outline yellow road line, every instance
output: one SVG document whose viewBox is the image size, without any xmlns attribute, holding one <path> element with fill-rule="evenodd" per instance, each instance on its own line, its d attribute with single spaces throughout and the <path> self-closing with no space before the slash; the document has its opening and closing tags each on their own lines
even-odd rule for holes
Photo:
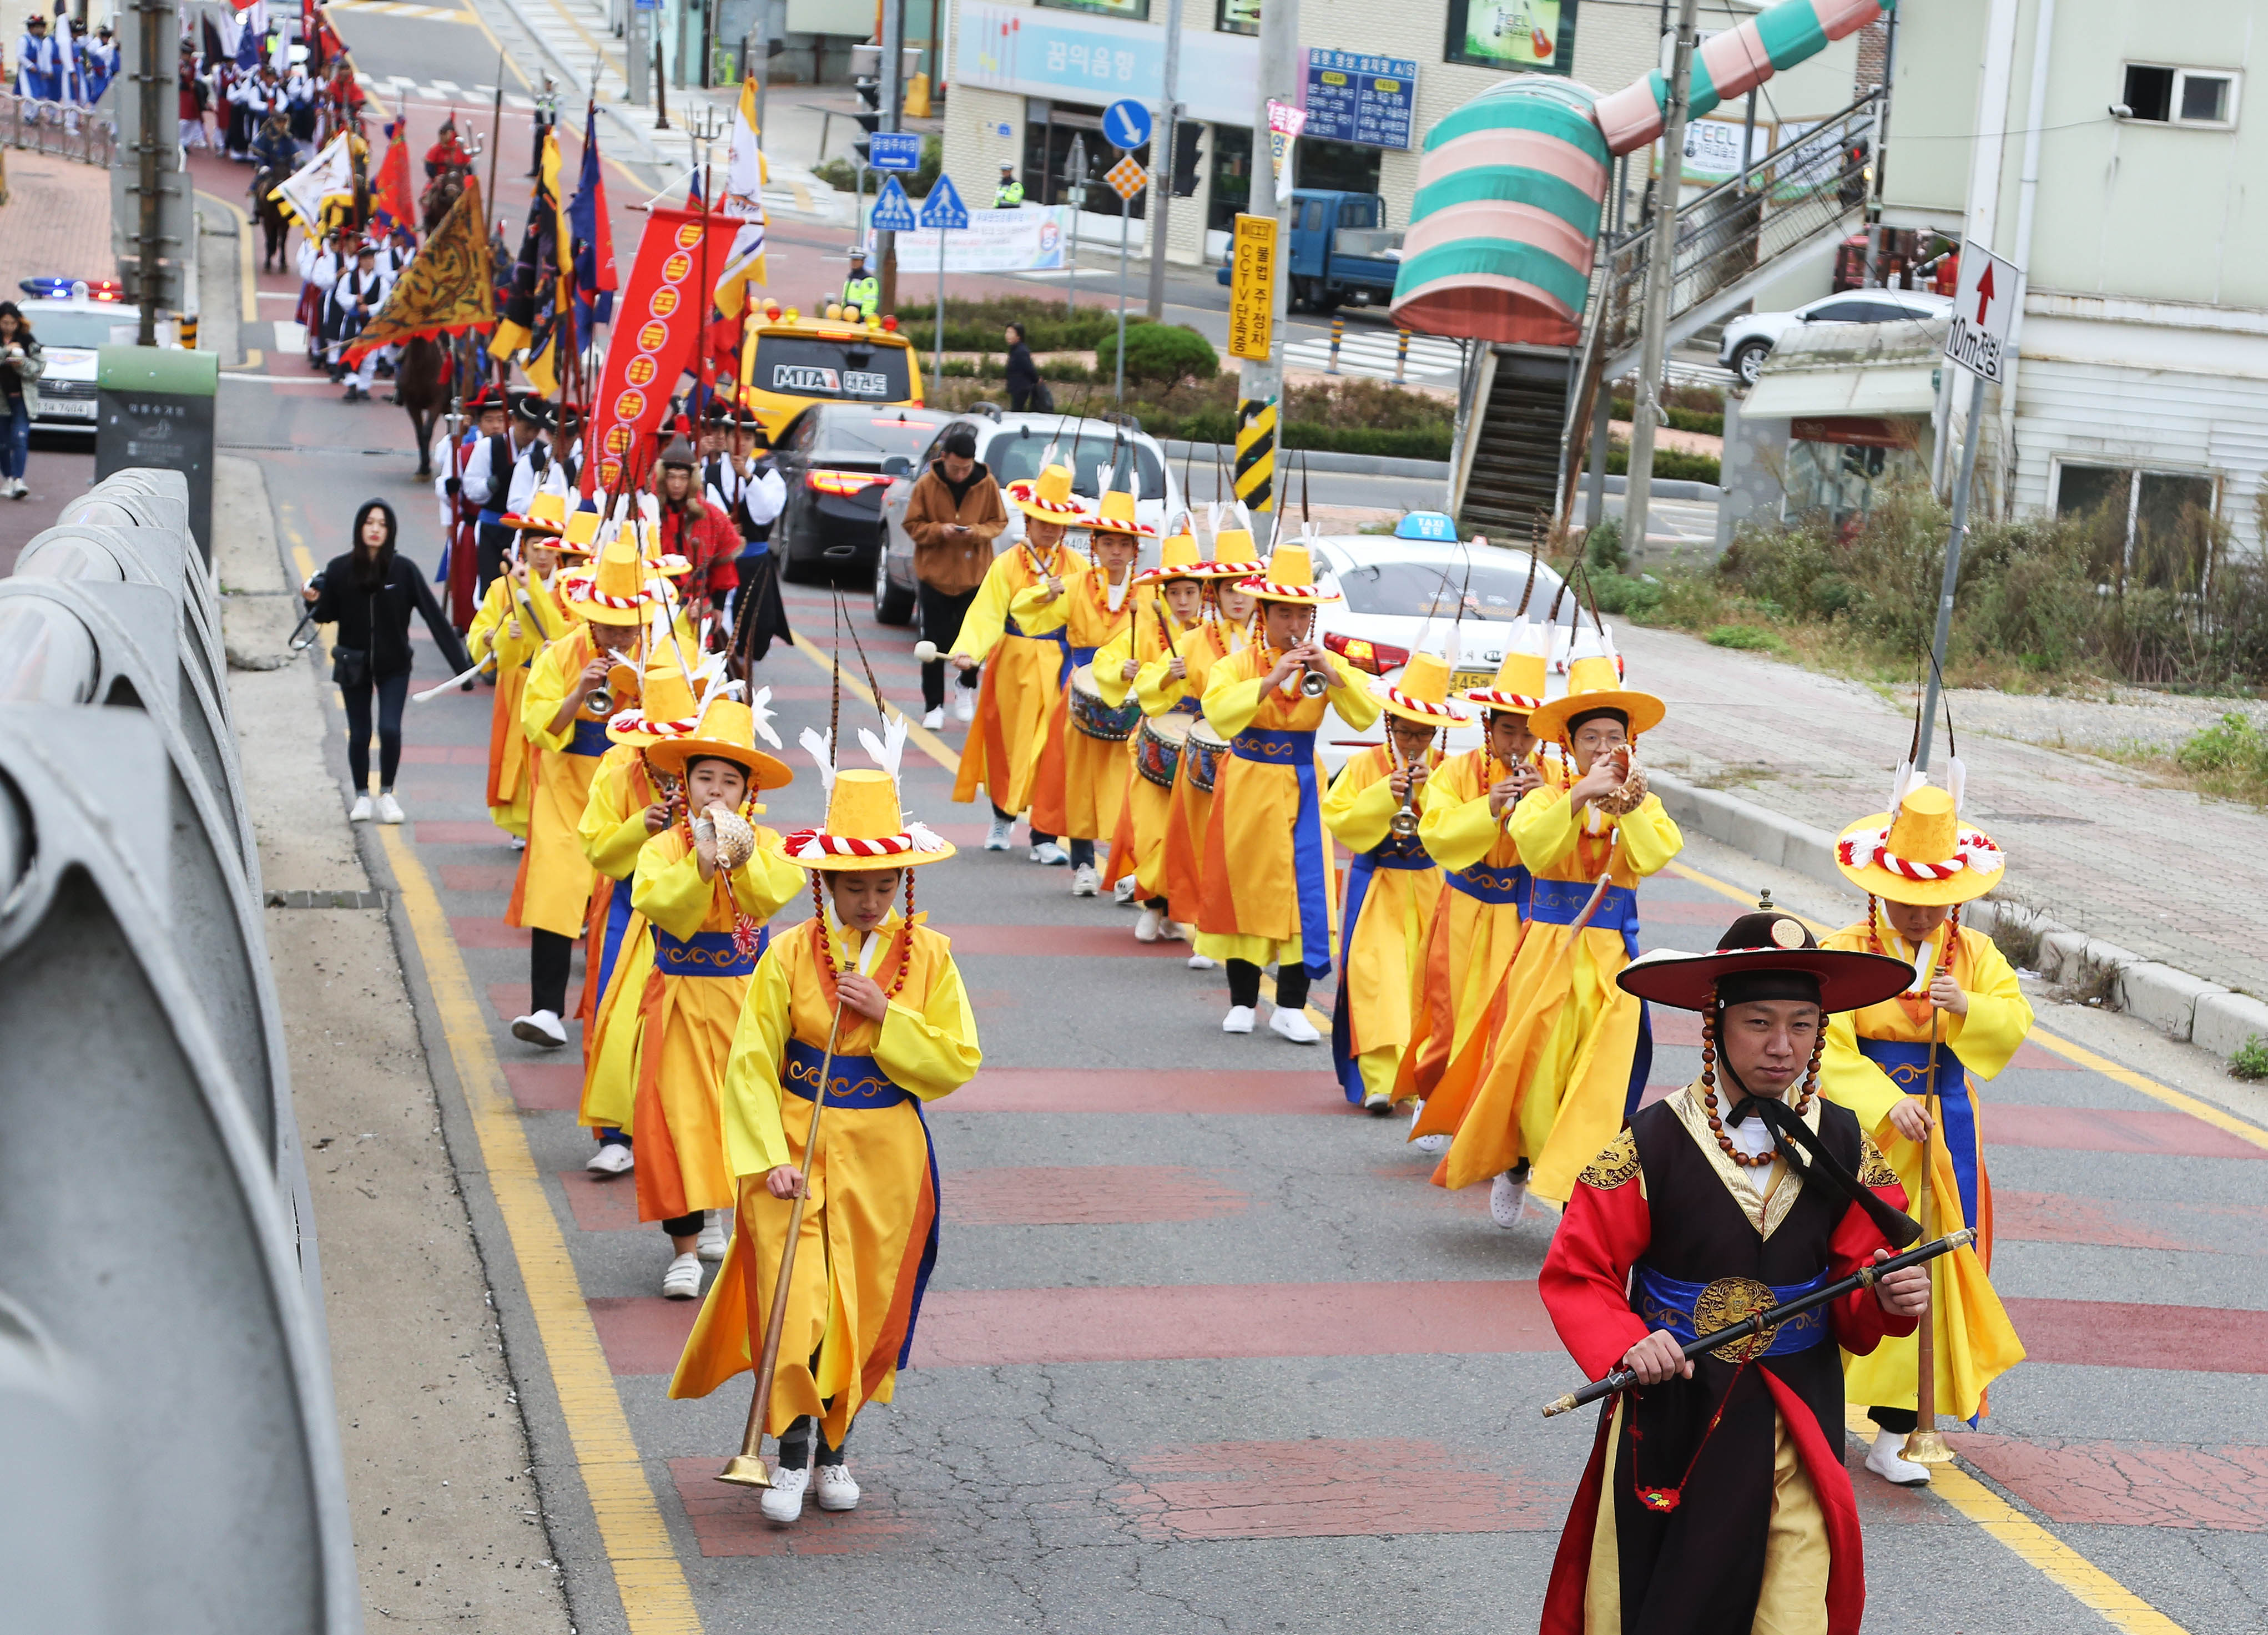
<svg viewBox="0 0 2268 1635">
<path fill-rule="evenodd" d="M 632 1635 L 699 1635 L 702 1625 L 590 1316 L 566 1244 L 526 1142 L 519 1110 L 508 1093 L 484 1015 L 430 878 L 398 828 L 381 827 L 379 833 L 427 975 L 444 1035 L 471 1115 L 486 1174 L 510 1238 L 583 1479 Z"/>
<path fill-rule="evenodd" d="M 872 691 L 860 681 L 838 667 L 833 658 L 800 634 L 792 637 L 793 644 L 826 674 L 839 676 L 845 689 L 869 703 L 880 706 Z M 894 711 L 906 721 L 909 739 L 946 771 L 958 775 L 961 756 L 947 743 L 902 711 Z"/>
</svg>

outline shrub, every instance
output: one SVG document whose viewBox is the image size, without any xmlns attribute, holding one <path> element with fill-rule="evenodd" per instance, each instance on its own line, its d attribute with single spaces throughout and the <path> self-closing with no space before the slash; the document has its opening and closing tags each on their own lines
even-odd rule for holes
<svg viewBox="0 0 2268 1635">
<path fill-rule="evenodd" d="M 1694 481 L 1714 485 L 1721 484 L 1721 463 L 1719 458 L 1657 446 L 1653 456 L 1653 474 L 1657 479 Z M 1626 475 L 1628 468 L 1628 446 L 1618 439 L 1610 444 L 1607 469 L 1610 475 Z"/>
<path fill-rule="evenodd" d="M 1004 352 L 1005 324 L 1013 321 L 1025 325 L 1027 343 L 1035 354 L 1094 349 L 1105 335 L 1115 333 L 1116 312 L 1088 306 L 1069 313 L 1062 302 L 1018 296 L 989 298 L 980 300 L 948 297 L 946 305 L 946 349 L 956 352 Z M 934 300 L 901 301 L 895 311 L 902 330 L 927 338 L 934 321 Z"/>
<path fill-rule="evenodd" d="M 1125 371 L 1128 380 L 1171 384 L 1185 380 L 1206 380 L 1219 373 L 1219 357 L 1211 342 L 1195 329 L 1185 326 L 1144 321 L 1129 325 L 1126 332 Z M 1101 376 L 1116 376 L 1118 340 L 1115 330 L 1103 335 L 1096 346 L 1096 369 Z"/>
<path fill-rule="evenodd" d="M 1595 574 L 1621 573 L 1628 567 L 1628 556 L 1623 541 L 1622 520 L 1617 517 L 1607 516 L 1588 529 L 1584 540 L 1584 561 Z"/>
<path fill-rule="evenodd" d="M 1662 583 L 1650 575 L 1631 576 L 1613 571 L 1593 571 L 1588 579 L 1600 612 L 1646 622 L 1659 610 L 1665 597 Z"/>
<path fill-rule="evenodd" d="M 2219 724 L 2194 734 L 2176 751 L 2176 762 L 2213 792 L 2268 803 L 2268 736 L 2246 715 L 2233 712 L 2223 715 Z"/>
<path fill-rule="evenodd" d="M 1723 648 L 1742 651 L 1785 652 L 1786 645 L 1783 638 L 1771 631 L 1747 625 L 1726 624 L 1717 626 L 1709 631 L 1706 638 L 1710 644 Z"/>
</svg>

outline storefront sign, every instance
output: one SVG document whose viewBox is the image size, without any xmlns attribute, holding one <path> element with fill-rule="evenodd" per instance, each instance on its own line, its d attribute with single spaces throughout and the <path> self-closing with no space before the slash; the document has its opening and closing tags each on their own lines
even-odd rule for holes
<svg viewBox="0 0 2268 1635">
<path fill-rule="evenodd" d="M 1307 53 L 1305 137 L 1399 150 L 1410 148 L 1418 63 L 1410 60 L 1312 48 Z"/>
<path fill-rule="evenodd" d="M 1576 0 L 1449 0 L 1445 55 L 1451 61 L 1507 70 L 1572 73 Z"/>
<path fill-rule="evenodd" d="M 1101 107 L 1127 97 L 1154 106 L 1162 95 L 1163 26 L 976 0 L 964 0 L 958 9 L 951 84 Z M 1179 80 L 1185 119 L 1248 128 L 1253 119 L 1252 91 L 1259 70 L 1256 39 L 1189 30 L 1183 39 Z"/>
</svg>

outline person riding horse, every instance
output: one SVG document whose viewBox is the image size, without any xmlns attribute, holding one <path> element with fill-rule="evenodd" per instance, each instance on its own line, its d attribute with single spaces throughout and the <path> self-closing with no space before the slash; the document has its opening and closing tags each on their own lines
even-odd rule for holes
<svg viewBox="0 0 2268 1635">
<path fill-rule="evenodd" d="M 280 106 L 271 111 L 254 138 L 252 149 L 255 169 L 250 187 L 255 214 L 262 225 L 265 239 L 264 270 L 274 270 L 283 262 L 289 223 L 279 203 L 269 196 L 275 188 L 292 175 L 299 166 L 299 149 L 290 132 L 288 111 Z"/>
</svg>

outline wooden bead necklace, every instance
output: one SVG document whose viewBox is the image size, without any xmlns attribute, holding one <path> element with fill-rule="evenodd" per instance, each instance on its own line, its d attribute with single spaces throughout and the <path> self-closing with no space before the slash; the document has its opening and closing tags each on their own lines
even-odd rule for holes
<svg viewBox="0 0 2268 1635">
<path fill-rule="evenodd" d="M 1703 1013 L 1703 1102 L 1706 1123 L 1724 1154 L 1738 1166 L 1752 1168 L 1767 1168 L 1778 1157 L 1776 1145 L 1754 1157 L 1737 1148 L 1725 1131 L 1719 1116 L 1716 1079 L 1716 1025 L 1719 1008 L 1712 992 L 1709 1007 Z M 1815 1097 L 1824 1042 L 1823 1021 L 1809 1059 L 1805 1083 L 1793 1110 L 1800 1117 L 1808 1111 Z"/>
<path fill-rule="evenodd" d="M 828 926 L 828 907 L 820 881 L 820 870 L 811 871 L 811 887 L 814 909 L 814 924 L 816 940 L 826 975 L 823 988 L 831 998 L 841 970 L 836 963 Z M 913 870 L 907 866 L 902 872 L 904 911 L 897 939 L 897 970 L 885 993 L 894 999 L 902 993 L 909 974 L 911 935 L 915 911 Z"/>
<path fill-rule="evenodd" d="M 1960 932 L 1960 907 L 1957 903 L 1950 908 L 1941 955 L 1933 975 L 1951 975 Z M 1926 989 L 1918 995 L 1907 991 L 1896 996 L 1896 1000 L 1917 1027 L 1929 1020 L 1934 1004 Z M 1868 900 L 1868 929 L 1872 951 L 1890 958 L 1883 929 L 1880 899 L 1870 893 Z"/>
</svg>

